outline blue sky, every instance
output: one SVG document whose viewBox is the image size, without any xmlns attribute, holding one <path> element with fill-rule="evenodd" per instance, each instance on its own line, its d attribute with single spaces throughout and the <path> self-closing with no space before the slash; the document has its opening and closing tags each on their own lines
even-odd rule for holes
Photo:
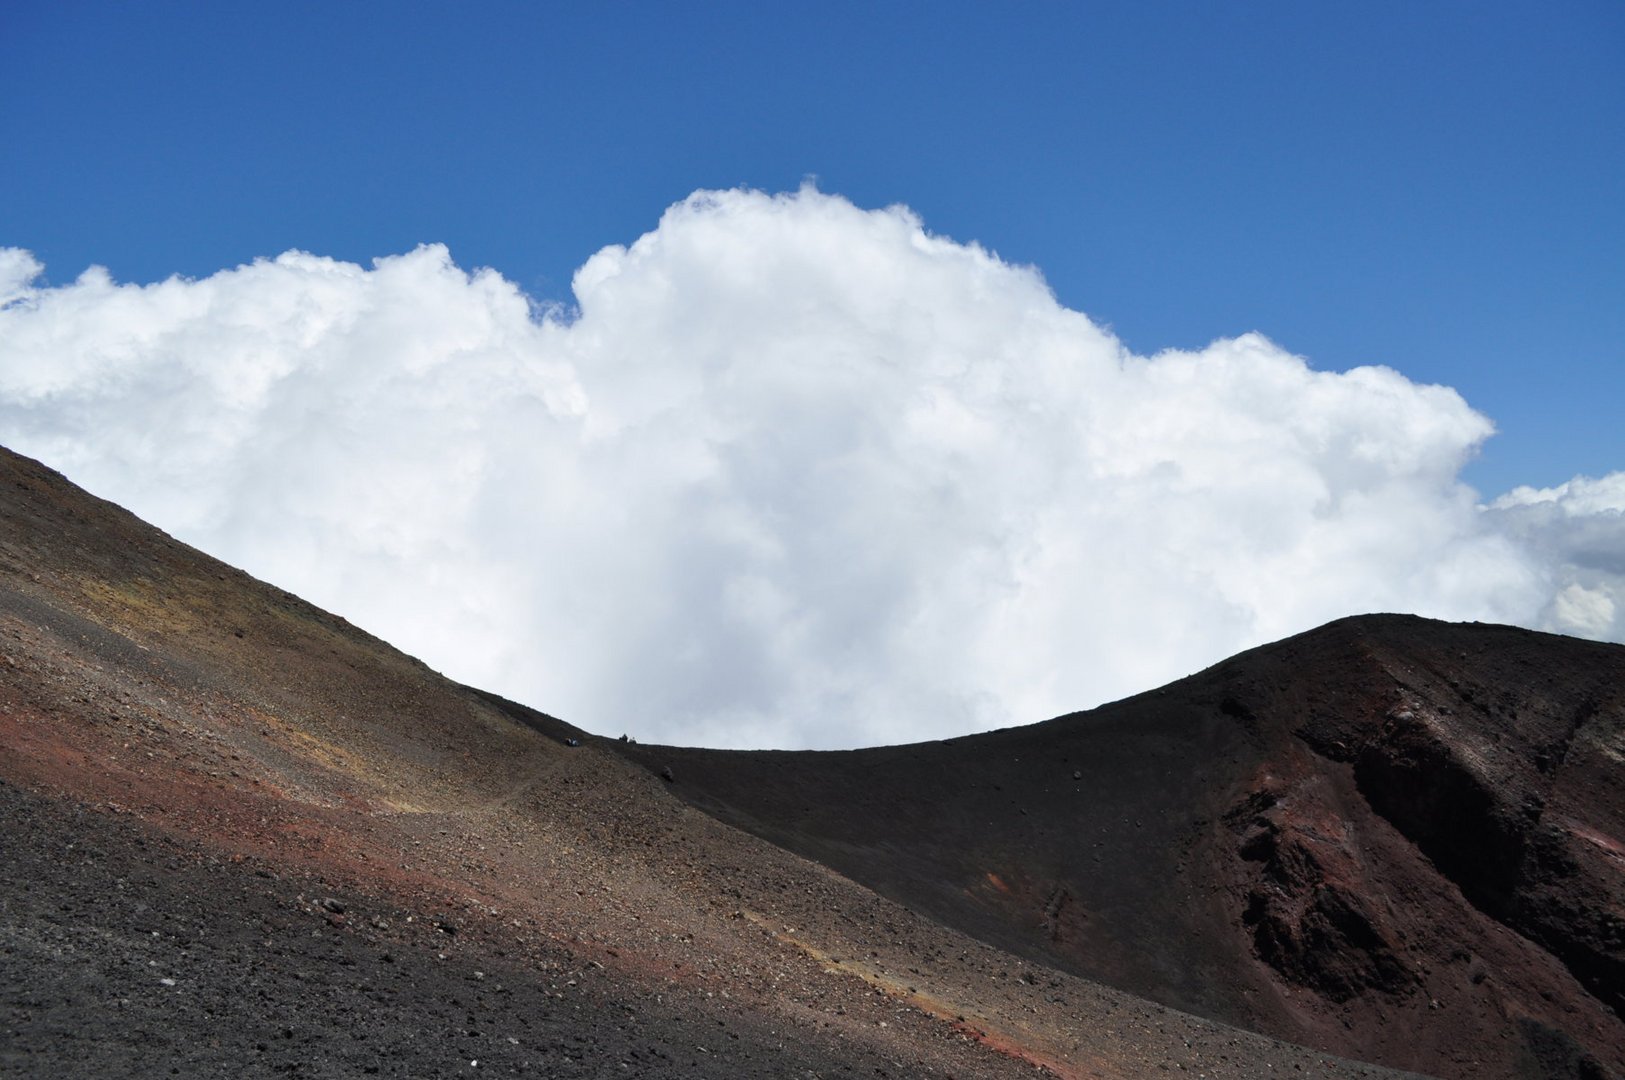
<svg viewBox="0 0 1625 1080">
<path fill-rule="evenodd" d="M 99 262 L 122 281 L 198 275 L 295 247 L 358 262 L 439 240 L 462 266 L 492 265 L 538 298 L 567 299 L 571 272 L 593 251 L 650 230 L 665 207 L 698 188 L 793 189 L 805 176 L 867 208 L 905 202 L 935 231 L 1039 267 L 1062 302 L 1110 326 L 1140 353 L 1257 330 L 1328 370 L 1375 362 L 1455 387 L 1501 429 L 1465 476 L 1486 494 L 1620 467 L 1625 450 L 1616 415 L 1625 391 L 1625 8 L 1614 2 L 1331 4 L 1261 3 L 674 5 L 17 3 L 0 12 L 0 130 L 9 161 L 0 171 L 0 242 L 31 249 L 58 283 Z"/>
</svg>

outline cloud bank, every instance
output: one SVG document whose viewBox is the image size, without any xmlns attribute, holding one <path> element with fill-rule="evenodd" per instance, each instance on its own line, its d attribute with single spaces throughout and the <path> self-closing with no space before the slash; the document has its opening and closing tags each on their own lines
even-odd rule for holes
<svg viewBox="0 0 1625 1080">
<path fill-rule="evenodd" d="M 927 232 L 906 208 L 867 211 L 807 188 L 791 195 L 706 191 L 677 204 L 637 243 L 600 250 L 574 276 L 575 308 L 542 308 L 494 271 L 464 272 L 439 245 L 360 266 L 297 252 L 193 280 L 118 285 L 100 268 L 53 287 L 28 252 L 0 249 L 0 439 L 202 548 L 344 615 L 459 679 L 505 693 L 607 734 L 724 746 L 845 746 L 936 737 L 1039 719 L 1146 689 L 1247 647 L 1356 612 L 1399 610 L 1625 640 L 1625 473 L 1480 502 L 1458 473 L 1493 427 L 1449 388 L 1419 385 L 1381 366 L 1325 373 L 1252 333 L 1195 351 L 1133 356 L 1105 329 L 1057 303 L 1036 271 Z"/>
</svg>

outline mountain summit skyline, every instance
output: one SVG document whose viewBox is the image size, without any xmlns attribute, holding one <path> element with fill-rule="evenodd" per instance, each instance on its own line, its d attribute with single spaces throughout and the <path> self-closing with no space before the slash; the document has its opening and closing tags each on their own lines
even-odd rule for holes
<svg viewBox="0 0 1625 1080">
<path fill-rule="evenodd" d="M 0 436 L 207 551 L 334 610 L 456 678 L 568 716 L 594 731 L 625 727 L 642 739 L 729 747 L 830 748 L 891 743 L 995 729 L 1123 697 L 1350 613 L 1389 611 L 1507 623 L 1607 640 L 1625 638 L 1625 472 L 1479 493 L 1463 477 L 1496 425 L 1451 387 L 1423 384 L 1376 362 L 1332 372 L 1256 333 L 1141 356 L 1104 325 L 1058 302 L 1040 272 L 936 233 L 904 206 L 870 211 L 808 184 L 793 192 L 703 191 L 674 205 L 633 244 L 603 247 L 576 271 L 574 307 L 548 307 L 493 270 L 466 271 L 437 245 L 362 265 L 296 252 L 195 279 L 120 285 L 101 272 L 51 286 L 29 254 L 12 249 L 0 266 Z"/>
</svg>

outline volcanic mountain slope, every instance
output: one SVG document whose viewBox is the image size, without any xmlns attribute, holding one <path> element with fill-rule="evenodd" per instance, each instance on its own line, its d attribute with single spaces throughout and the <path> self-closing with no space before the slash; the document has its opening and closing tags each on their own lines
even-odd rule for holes
<svg viewBox="0 0 1625 1080">
<path fill-rule="evenodd" d="M 730 752 L 629 746 L 626 753 L 673 777 L 673 789 L 699 808 L 836 869 L 896 901 L 1020 956 L 1195 1013 L 1317 1047 L 1444 1076 L 1601 1076 L 1623 1068 L 1625 1051 L 1625 648 L 1497 626 L 1442 624 L 1405 615 L 1351 618 L 1235 658 L 1155 692 L 1041 724 L 939 743 L 841 752 Z"/>
<path fill-rule="evenodd" d="M 568 725 L 452 683 L 336 618 L 187 548 L 34 462 L 0 451 L 0 814 L 0 1076 L 500 1075 L 698 1077 L 810 1076 L 1125 1077 L 1163 1074 L 1380 1076 L 1386 1073 L 1157 1006 L 940 925 L 830 870 L 685 806 L 665 783 Z"/>
</svg>

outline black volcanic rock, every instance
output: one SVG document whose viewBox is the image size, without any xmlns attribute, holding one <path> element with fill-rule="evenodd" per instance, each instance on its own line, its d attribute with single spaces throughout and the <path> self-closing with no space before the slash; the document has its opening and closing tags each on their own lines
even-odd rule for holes
<svg viewBox="0 0 1625 1080">
<path fill-rule="evenodd" d="M 127 822 L 0 784 L 0 809 L 12 833 L 0 874 L 0 952 L 7 981 L 0 988 L 0 1076 L 127 1077 L 306 1077 L 536 1075 L 560 1078 L 770 1076 L 784 1057 L 781 1040 L 747 1022 L 718 1040 L 718 1019 L 627 986 L 591 987 L 549 973 L 571 963 L 561 952 L 540 960 L 438 950 L 371 929 L 343 930 L 307 911 L 294 883 L 270 873 L 262 877 Z M 833 1072 L 862 1060 L 872 1070 L 888 1064 L 862 1050 L 814 1045 L 801 1048 L 808 1067 Z"/>
</svg>

